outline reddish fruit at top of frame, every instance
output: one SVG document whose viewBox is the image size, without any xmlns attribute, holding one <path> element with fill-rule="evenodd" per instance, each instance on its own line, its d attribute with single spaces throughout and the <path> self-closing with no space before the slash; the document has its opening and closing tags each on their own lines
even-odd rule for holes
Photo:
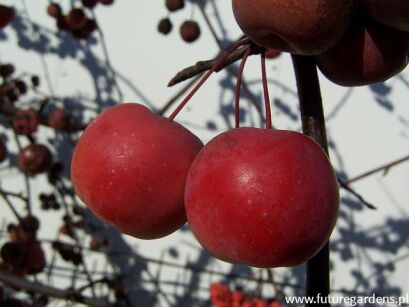
<svg viewBox="0 0 409 307">
<path fill-rule="evenodd" d="M 201 33 L 199 25 L 197 22 L 192 20 L 188 20 L 188 21 L 183 22 L 180 28 L 180 34 L 182 38 L 185 42 L 191 43 L 197 40 L 199 37 Z"/>
<path fill-rule="evenodd" d="M 409 31 L 409 1 L 405 0 L 360 0 L 361 3 L 365 11 L 371 16 L 379 22 L 385 25 L 393 28 L 399 30 Z"/>
<path fill-rule="evenodd" d="M 167 9 L 171 12 L 173 12 L 184 8 L 185 5 L 184 0 L 165 0 L 165 5 Z"/>
<path fill-rule="evenodd" d="M 144 106 L 136 103 L 126 103 L 111 108 L 102 113 L 86 128 L 75 149 L 72 160 L 71 168 L 72 180 L 76 193 L 93 212 L 102 219 L 113 225 L 122 232 L 143 239 L 152 239 L 166 236 L 181 227 L 186 221 L 184 206 L 184 192 L 185 180 L 192 161 L 203 145 L 199 139 L 184 127 L 163 117 L 154 114 Z"/>
<path fill-rule="evenodd" d="M 0 29 L 5 27 L 9 24 L 14 20 L 15 16 L 14 8 L 0 4 Z"/>
<path fill-rule="evenodd" d="M 35 175 L 44 172 L 48 169 L 52 162 L 52 156 L 49 150 L 45 145 L 39 144 L 31 144 L 21 149 L 21 150 L 18 156 L 18 164 L 21 170 L 26 172 L 31 175 Z"/>
<path fill-rule="evenodd" d="M 396 30 L 385 26 L 375 21 L 367 16 L 363 15 L 352 23 L 349 29 L 342 39 L 334 46 L 327 51 L 317 56 L 316 59 L 317 64 L 322 73 L 330 80 L 340 85 L 347 86 L 360 86 L 384 81 L 395 75 L 404 69 L 408 63 L 409 43 L 409 32 Z"/>
<path fill-rule="evenodd" d="M 97 5 L 98 1 L 99 0 L 81 0 L 83 5 L 88 8 L 92 8 L 91 9 L 95 7 Z"/>
<path fill-rule="evenodd" d="M 270 59 L 274 59 L 280 56 L 281 54 L 281 52 L 277 50 L 271 49 L 268 50 L 264 53 L 266 58 Z"/>
<path fill-rule="evenodd" d="M 232 3 L 234 16 L 238 24 L 244 33 L 254 42 L 268 49 L 276 49 L 282 51 L 305 55 L 318 54 L 332 46 L 342 36 L 350 22 L 352 16 L 355 10 L 355 0 L 349 0 L 336 1 L 332 0 L 314 0 L 310 1 L 300 0 L 233 0 Z"/>
<path fill-rule="evenodd" d="M 337 179 L 327 156 L 318 144 L 307 136 L 297 132 L 251 128 L 236 128 L 214 138 L 202 149 L 193 162 L 187 178 L 185 192 L 185 206 L 189 224 L 198 241 L 212 254 L 225 261 L 259 267 L 277 267 L 298 265 L 311 258 L 328 240 L 336 221 L 339 197 Z"/>
</svg>

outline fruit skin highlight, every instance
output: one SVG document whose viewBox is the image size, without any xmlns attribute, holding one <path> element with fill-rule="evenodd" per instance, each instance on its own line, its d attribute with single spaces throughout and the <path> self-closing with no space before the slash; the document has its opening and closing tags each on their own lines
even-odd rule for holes
<svg viewBox="0 0 409 307">
<path fill-rule="evenodd" d="M 185 198 L 186 212 L 191 229 L 200 243 L 217 258 L 230 262 L 244 264 L 257 267 L 277 267 L 298 265 L 311 258 L 328 240 L 336 222 L 339 199 L 337 178 L 325 153 L 317 143 L 303 134 L 290 131 L 268 130 L 254 128 L 236 128 L 214 138 L 202 149 L 193 162 L 186 181 Z"/>
<path fill-rule="evenodd" d="M 121 232 L 142 239 L 152 239 L 166 236 L 181 227 L 186 221 L 183 196 L 186 177 L 192 161 L 203 145 L 201 141 L 188 130 L 179 124 L 152 113 L 149 109 L 142 105 L 134 103 L 127 103 L 110 108 L 98 116 L 87 128 L 80 139 L 74 151 L 71 168 L 73 185 L 78 195 L 91 210 L 102 219 L 116 227 Z"/>
</svg>

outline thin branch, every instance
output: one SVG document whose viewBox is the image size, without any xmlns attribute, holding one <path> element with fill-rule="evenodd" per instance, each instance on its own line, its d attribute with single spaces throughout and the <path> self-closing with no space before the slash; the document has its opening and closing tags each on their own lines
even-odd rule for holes
<svg viewBox="0 0 409 307">
<path fill-rule="evenodd" d="M 193 78 L 178 92 L 171 98 L 168 101 L 162 108 L 157 111 L 157 114 L 160 115 L 164 115 L 164 114 L 173 104 L 179 100 L 179 98 L 183 96 L 192 86 L 194 86 L 197 81 L 201 78 L 203 74 L 199 74 Z"/>
<path fill-rule="evenodd" d="M 341 180 L 338 177 L 338 181 L 341 187 L 356 197 L 363 204 L 370 209 L 375 210 L 378 208 L 372 204 L 368 202 L 358 193 L 353 189 L 345 182 Z"/>
<path fill-rule="evenodd" d="M 99 35 L 103 53 L 104 55 L 106 64 L 110 71 L 112 75 L 112 80 L 117 91 L 118 97 L 120 101 L 123 101 L 123 94 L 121 90 L 117 81 L 117 78 L 116 73 L 111 63 L 107 45 L 105 39 L 104 34 L 98 23 L 95 13 L 92 10 L 92 15 L 93 19 L 97 22 L 97 31 Z"/>
<path fill-rule="evenodd" d="M 409 161 L 409 155 L 408 155 L 404 157 L 386 164 L 380 166 L 369 171 L 363 173 L 347 180 L 344 183 L 348 185 L 352 183 L 360 180 L 370 176 L 378 172 L 383 171 L 387 172 L 388 171 L 393 167 L 394 167 L 404 162 Z"/>
<path fill-rule="evenodd" d="M 194 65 L 186 68 L 177 73 L 173 78 L 169 81 L 168 86 L 172 86 L 195 76 L 211 69 L 217 62 L 220 56 L 225 51 L 221 51 L 218 56 L 214 59 L 205 61 L 199 61 Z M 231 53 L 227 58 L 215 71 L 217 72 L 225 68 L 231 64 L 241 59 L 248 49 L 250 49 L 250 55 L 259 54 L 264 50 L 257 46 L 253 45 L 249 45 L 241 48 Z"/>
<path fill-rule="evenodd" d="M 86 305 L 94 307 L 107 307 L 112 306 L 108 301 L 101 299 L 97 299 L 86 297 L 75 291 L 65 290 L 60 289 L 48 286 L 37 282 L 33 282 L 15 275 L 3 272 L 0 271 L 0 281 L 9 286 L 15 288 L 21 289 L 27 292 L 32 293 L 40 293 L 50 297 L 71 301 L 85 304 Z"/>
</svg>

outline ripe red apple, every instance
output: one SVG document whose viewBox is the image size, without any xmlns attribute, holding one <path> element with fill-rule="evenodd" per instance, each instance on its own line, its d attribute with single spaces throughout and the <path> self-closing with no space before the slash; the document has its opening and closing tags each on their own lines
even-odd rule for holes
<svg viewBox="0 0 409 307">
<path fill-rule="evenodd" d="M 134 103 L 127 103 L 110 108 L 97 117 L 85 130 L 76 147 L 73 155 L 71 168 L 73 185 L 78 195 L 97 216 L 118 228 L 121 232 L 143 239 L 152 239 L 162 237 L 171 233 L 183 225 L 186 220 L 183 197 L 186 177 L 192 161 L 203 145 L 201 141 L 184 127 L 163 117 L 153 114 L 149 109 L 142 105 Z"/>
<path fill-rule="evenodd" d="M 405 0 L 360 0 L 363 7 L 368 14 L 378 21 L 390 27 L 400 30 L 409 31 L 409 1 Z"/>
<path fill-rule="evenodd" d="M 318 54 L 332 46 L 342 35 L 350 22 L 355 6 L 355 0 L 344 0 L 340 1 L 332 0 L 312 0 L 308 1 L 302 0 L 233 0 L 232 3 L 234 16 L 238 24 L 244 33 L 254 42 L 268 49 L 277 49 L 281 51 L 307 55 Z"/>
<path fill-rule="evenodd" d="M 201 33 L 198 23 L 192 20 L 188 20 L 188 21 L 183 22 L 180 28 L 180 34 L 183 40 L 186 42 L 190 43 L 196 41 L 199 37 Z"/>
<path fill-rule="evenodd" d="M 213 139 L 202 149 L 193 162 L 187 178 L 185 192 L 185 205 L 188 221 L 194 234 L 203 247 L 217 257 L 228 262 L 239 263 L 257 267 L 276 267 L 297 265 L 311 258 L 328 240 L 336 221 L 339 197 L 337 179 L 327 156 L 317 143 L 303 134 L 291 131 L 271 130 L 252 128 L 237 128 L 221 134 Z"/>
<path fill-rule="evenodd" d="M 4 28 L 5 27 L 14 20 L 15 16 L 15 13 L 13 7 L 11 7 L 0 4 L 0 29 Z"/>
<path fill-rule="evenodd" d="M 317 64 L 323 74 L 330 80 L 340 85 L 347 86 L 359 86 L 384 81 L 395 75 L 405 68 L 409 51 L 409 32 L 400 31 L 385 26 L 364 15 L 356 19 L 342 39 L 334 46 L 327 51 L 317 56 L 316 57 Z"/>
<path fill-rule="evenodd" d="M 167 9 L 171 12 L 173 12 L 184 8 L 185 4 L 184 5 L 184 0 L 165 0 L 165 5 Z"/>
<path fill-rule="evenodd" d="M 30 144 L 21 150 L 18 156 L 18 164 L 21 169 L 31 175 L 35 175 L 46 171 L 52 162 L 52 156 L 49 150 L 45 145 L 39 144 Z"/>
</svg>

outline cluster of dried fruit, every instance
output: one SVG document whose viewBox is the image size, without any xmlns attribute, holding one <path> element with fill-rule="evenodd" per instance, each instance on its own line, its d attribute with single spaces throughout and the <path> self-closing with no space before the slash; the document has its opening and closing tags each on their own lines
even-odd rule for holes
<svg viewBox="0 0 409 307">
<path fill-rule="evenodd" d="M 56 24 L 58 29 L 62 31 L 66 31 L 72 34 L 72 36 L 78 39 L 88 39 L 97 28 L 97 24 L 94 18 L 88 16 L 92 16 L 92 14 L 88 12 L 94 9 L 98 3 L 105 5 L 111 5 L 115 0 L 77 0 L 78 5 L 72 7 L 65 15 L 62 8 L 58 3 L 52 2 L 48 5 L 47 10 L 48 15 L 56 20 Z"/>
<path fill-rule="evenodd" d="M 322 0 L 305 1 L 301 0 L 233 0 L 233 11 L 236 19 L 243 32 L 257 44 L 265 47 L 302 55 L 314 55 L 321 72 L 329 79 L 338 84 L 346 86 L 358 86 L 383 81 L 399 73 L 407 64 L 409 49 L 409 2 L 405 0 L 386 1 L 382 0 L 346 0 L 342 1 Z"/>
<path fill-rule="evenodd" d="M 278 300 L 272 299 L 264 299 L 260 297 L 252 295 L 247 295 L 240 290 L 231 291 L 228 285 L 221 283 L 212 283 L 210 287 L 210 293 L 211 303 L 216 307 L 282 307 L 283 305 Z"/>
<path fill-rule="evenodd" d="M 69 126 L 70 117 L 68 112 L 64 109 L 56 107 L 50 108 L 46 114 L 40 114 L 35 108 L 19 109 L 17 103 L 20 98 L 28 93 L 30 89 L 27 82 L 21 77 L 15 77 L 15 66 L 10 63 L 0 64 L 0 75 L 2 79 L 0 86 L 0 95 L 1 107 L 0 112 L 7 116 L 10 121 L 10 124 L 16 134 L 28 136 L 32 143 L 21 149 L 19 153 L 18 160 L 19 167 L 30 175 L 34 175 L 45 172 L 51 166 L 52 160 L 52 154 L 46 145 L 35 143 L 33 135 L 37 132 L 38 127 L 40 123 L 47 125 L 59 131 L 66 131 Z M 7 157 L 7 148 L 3 140 L 0 140 L 0 162 L 4 161 Z M 31 88 L 35 90 L 40 85 L 40 78 L 33 74 L 30 78 Z"/>
<path fill-rule="evenodd" d="M 33 216 L 26 216 L 20 220 L 19 225 L 11 224 L 8 225 L 8 232 L 11 240 L 5 243 L 1 248 L 1 254 L 2 262 L 0 262 L 0 270 L 11 272 L 20 276 L 36 274 L 42 272 L 46 264 L 45 255 L 40 242 L 37 239 L 37 232 L 39 228 L 39 222 L 37 218 Z"/>
<path fill-rule="evenodd" d="M 200 36 L 201 32 L 199 24 L 193 20 L 185 20 L 181 25 L 179 29 L 180 35 L 183 40 L 188 43 L 191 43 L 197 40 Z M 161 33 L 165 35 L 169 34 L 172 31 L 173 25 L 169 17 L 164 17 L 159 21 L 157 29 Z M 165 3 L 166 7 L 169 12 L 174 12 L 183 9 L 185 6 L 184 0 L 166 0 Z"/>
</svg>

